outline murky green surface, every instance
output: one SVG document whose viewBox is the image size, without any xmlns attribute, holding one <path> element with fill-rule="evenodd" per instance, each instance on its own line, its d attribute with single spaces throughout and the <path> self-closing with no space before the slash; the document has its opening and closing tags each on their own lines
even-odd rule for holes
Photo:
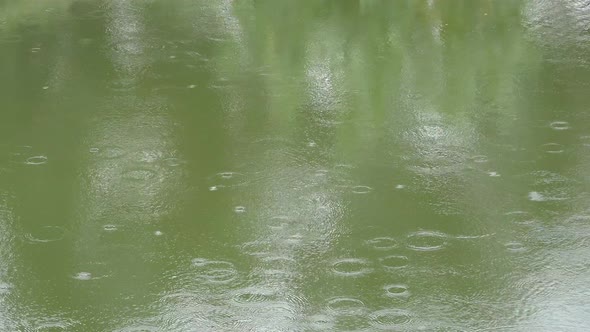
<svg viewBox="0 0 590 332">
<path fill-rule="evenodd" d="M 590 9 L 588 1 L 351 1 L 203 0 L 138 1 L 4 0 L 0 2 L 0 331 L 588 331 L 590 326 Z"/>
</svg>

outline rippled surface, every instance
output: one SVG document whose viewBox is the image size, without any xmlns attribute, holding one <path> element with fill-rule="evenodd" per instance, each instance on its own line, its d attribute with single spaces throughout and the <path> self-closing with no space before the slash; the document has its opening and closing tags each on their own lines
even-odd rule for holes
<svg viewBox="0 0 590 332">
<path fill-rule="evenodd" d="M 208 0 L 188 1 L 64 0 L 24 1 L 0 0 L 0 331 L 585 331 L 590 330 L 590 70 L 590 2 L 584 1 L 342 1 Z"/>
</svg>

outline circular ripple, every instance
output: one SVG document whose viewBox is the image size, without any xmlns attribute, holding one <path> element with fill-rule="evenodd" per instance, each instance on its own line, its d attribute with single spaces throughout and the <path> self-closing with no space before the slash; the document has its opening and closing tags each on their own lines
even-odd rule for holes
<svg viewBox="0 0 590 332">
<path fill-rule="evenodd" d="M 521 243 L 519 242 L 513 241 L 511 242 L 505 243 L 504 245 L 507 251 L 516 253 L 519 252 L 524 252 L 527 250 L 525 246 Z"/>
<path fill-rule="evenodd" d="M 57 241 L 63 239 L 64 235 L 64 229 L 60 227 L 56 226 L 43 226 L 34 232 L 27 234 L 27 238 L 30 242 L 43 243 L 52 242 Z"/>
<path fill-rule="evenodd" d="M 109 232 L 113 232 L 118 230 L 118 227 L 116 225 L 108 224 L 103 226 L 103 230 Z"/>
<path fill-rule="evenodd" d="M 390 330 L 395 329 L 403 325 L 408 324 L 411 320 L 411 314 L 407 311 L 399 309 L 383 309 L 385 310 L 374 311 L 370 316 L 371 325 L 376 328 L 386 330 Z"/>
<path fill-rule="evenodd" d="M 246 212 L 246 208 L 243 206 L 237 206 L 234 208 L 234 212 L 238 213 L 242 213 Z"/>
<path fill-rule="evenodd" d="M 352 188 L 352 193 L 359 194 L 366 194 L 370 193 L 373 189 L 371 187 L 367 186 L 355 186 L 353 187 Z"/>
<path fill-rule="evenodd" d="M 196 258 L 192 260 L 192 264 L 197 270 L 197 278 L 208 282 L 217 283 L 227 283 L 233 281 L 237 277 L 238 273 L 233 263 L 225 261 L 220 261 L 210 260 L 202 258 Z"/>
<path fill-rule="evenodd" d="M 410 294 L 408 288 L 408 286 L 403 284 L 392 284 L 384 286 L 384 289 L 387 297 L 399 298 L 401 297 L 403 298 L 408 297 Z"/>
<path fill-rule="evenodd" d="M 447 235 L 443 233 L 435 231 L 418 231 L 408 235 L 408 248 L 417 251 L 434 251 L 442 249 L 446 246 Z"/>
<path fill-rule="evenodd" d="M 387 250 L 392 249 L 398 246 L 398 244 L 396 240 L 390 237 L 376 237 L 376 238 L 368 240 L 365 243 L 369 246 L 375 249 L 380 250 Z"/>
<path fill-rule="evenodd" d="M 397 269 L 406 267 L 409 263 L 409 261 L 408 257 L 400 255 L 394 255 L 385 257 L 379 259 L 381 265 L 387 269 Z"/>
<path fill-rule="evenodd" d="M 570 128 L 569 123 L 564 121 L 555 121 L 550 124 L 550 127 L 555 130 L 566 130 Z"/>
<path fill-rule="evenodd" d="M 277 299 L 277 295 L 275 291 L 271 289 L 255 287 L 251 287 L 239 290 L 238 290 L 233 297 L 233 301 L 238 304 L 247 306 L 252 305 L 256 305 L 265 304 L 269 302 L 275 301 Z"/>
<path fill-rule="evenodd" d="M 476 163 L 487 163 L 488 161 L 488 157 L 484 155 L 477 155 L 470 158 Z"/>
<path fill-rule="evenodd" d="M 343 276 L 356 277 L 364 275 L 369 273 L 373 270 L 369 266 L 369 262 L 363 259 L 353 258 L 348 258 L 335 261 L 332 265 L 332 270 L 335 274 Z"/>
<path fill-rule="evenodd" d="M 366 310 L 366 306 L 363 301 L 355 298 L 343 297 L 336 297 L 329 300 L 327 304 L 327 309 L 332 312 L 336 314 L 358 314 L 362 313 Z"/>
<path fill-rule="evenodd" d="M 556 143 L 549 143 L 542 145 L 542 148 L 546 153 L 555 154 L 563 153 L 564 151 L 564 146 L 560 144 Z"/>
<path fill-rule="evenodd" d="M 28 165 L 39 165 L 46 164 L 48 160 L 49 159 L 45 156 L 34 156 L 28 158 L 25 163 Z"/>
</svg>

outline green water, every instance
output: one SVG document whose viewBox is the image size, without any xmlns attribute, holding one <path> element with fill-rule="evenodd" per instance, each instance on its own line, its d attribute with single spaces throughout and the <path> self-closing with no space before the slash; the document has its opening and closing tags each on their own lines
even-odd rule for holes
<svg viewBox="0 0 590 332">
<path fill-rule="evenodd" d="M 4 1 L 0 1 L 0 331 L 472 331 L 590 331 L 590 6 L 586 0 L 552 1 L 203 0 L 82 0 Z"/>
</svg>

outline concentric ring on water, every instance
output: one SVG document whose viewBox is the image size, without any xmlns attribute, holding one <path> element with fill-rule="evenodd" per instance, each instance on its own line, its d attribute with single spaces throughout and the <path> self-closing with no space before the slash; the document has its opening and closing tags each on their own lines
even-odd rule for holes
<svg viewBox="0 0 590 332">
<path fill-rule="evenodd" d="M 570 129 L 569 123 L 565 121 L 555 121 L 550 124 L 550 127 L 555 130 L 565 130 Z"/>
<path fill-rule="evenodd" d="M 404 284 L 390 284 L 383 287 L 385 291 L 386 296 L 394 298 L 404 298 L 409 296 L 410 294 L 409 289 L 408 291 L 408 286 Z"/>
<path fill-rule="evenodd" d="M 406 267 L 409 263 L 409 260 L 407 256 L 399 255 L 390 255 L 392 256 L 388 256 L 380 258 L 379 260 L 382 266 L 387 269 L 398 269 Z"/>
<path fill-rule="evenodd" d="M 37 230 L 26 235 L 27 240 L 31 242 L 40 243 L 44 243 L 58 241 L 63 239 L 64 235 L 64 228 L 57 226 L 42 226 Z"/>
<path fill-rule="evenodd" d="M 46 164 L 48 160 L 49 159 L 45 156 L 43 156 L 39 155 L 41 156 L 36 156 L 30 157 L 27 159 L 25 163 L 28 165 L 39 165 Z"/>
<path fill-rule="evenodd" d="M 382 309 L 374 312 L 370 314 L 371 325 L 378 329 L 387 330 L 391 330 L 407 324 L 411 321 L 412 317 L 411 313 L 408 311 L 400 309 Z"/>
<path fill-rule="evenodd" d="M 371 247 L 378 250 L 387 250 L 395 248 L 398 246 L 398 242 L 393 238 L 389 237 L 377 237 L 372 239 L 365 241 L 366 244 Z"/>
<path fill-rule="evenodd" d="M 368 186 L 358 185 L 352 187 L 352 193 L 357 194 L 366 194 L 370 193 L 373 189 L 370 187 Z"/>
<path fill-rule="evenodd" d="M 448 236 L 442 232 L 425 230 L 411 233 L 407 236 L 408 248 L 417 251 L 435 251 L 443 249 L 447 245 L 447 241 Z"/>
<path fill-rule="evenodd" d="M 335 297 L 330 299 L 329 299 L 326 306 L 328 310 L 334 313 L 339 314 L 357 314 L 362 313 L 366 311 L 366 306 L 364 302 L 358 299 L 349 297 Z"/>
<path fill-rule="evenodd" d="M 365 275 L 372 272 L 372 268 L 369 266 L 369 262 L 367 260 L 358 258 L 346 258 L 344 259 L 340 259 L 332 263 L 332 271 L 336 274 L 342 276 L 353 277 L 357 277 Z"/>
</svg>

